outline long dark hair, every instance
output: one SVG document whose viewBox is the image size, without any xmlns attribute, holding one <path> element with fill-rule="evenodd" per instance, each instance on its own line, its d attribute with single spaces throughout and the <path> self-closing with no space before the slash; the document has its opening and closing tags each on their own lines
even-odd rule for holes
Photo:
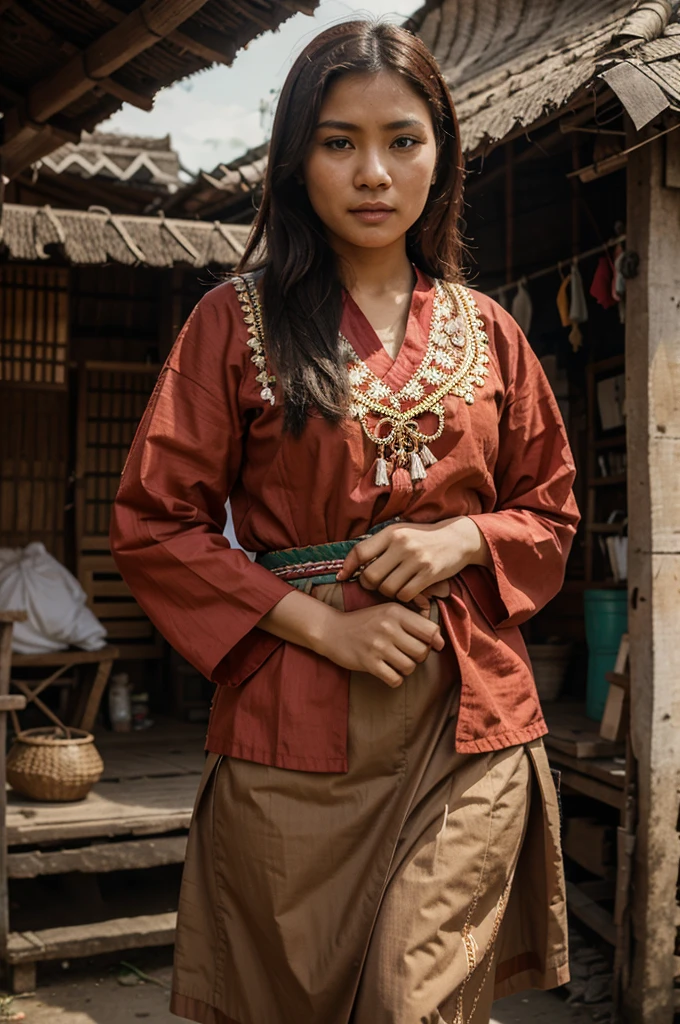
<svg viewBox="0 0 680 1024">
<path fill-rule="evenodd" d="M 262 200 L 250 238 L 237 271 L 265 269 L 262 285 L 263 313 L 268 353 L 285 399 L 285 426 L 297 435 L 304 427 L 308 408 L 313 405 L 325 417 L 334 422 L 346 415 L 348 385 L 337 341 L 343 301 L 336 257 L 325 237 L 323 225 L 311 206 L 301 176 L 301 165 L 314 134 L 326 90 L 343 74 L 388 71 L 399 74 L 426 100 L 431 111 L 438 151 L 436 175 L 421 217 L 406 235 L 409 259 L 429 276 L 459 280 L 462 248 L 458 225 L 462 202 L 463 164 L 457 121 L 449 91 L 433 56 L 418 37 L 405 29 L 386 23 L 358 20 L 341 23 L 320 33 L 301 53 L 284 82 L 274 122 Z"/>
</svg>

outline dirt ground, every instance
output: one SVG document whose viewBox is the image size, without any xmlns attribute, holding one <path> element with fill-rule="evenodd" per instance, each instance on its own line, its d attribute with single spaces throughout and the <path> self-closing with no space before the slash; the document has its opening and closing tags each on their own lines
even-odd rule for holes
<svg viewBox="0 0 680 1024">
<path fill-rule="evenodd" d="M 137 1021 L 146 1021 L 150 1024 L 177 1024 L 179 1019 L 168 1012 L 168 1003 L 171 974 L 170 955 L 168 951 L 151 951 L 130 958 L 137 968 L 154 980 L 128 984 L 137 978 L 116 962 L 96 962 L 75 966 L 52 965 L 43 970 L 36 995 L 14 999 L 8 1007 L 0 1012 L 0 1021 L 23 1020 L 25 1024 L 133 1024 Z M 591 1024 L 593 1018 L 566 1004 L 563 998 L 554 993 L 529 992 L 494 1003 L 492 1024 Z M 14 1016 L 23 1013 L 23 1018 Z"/>
</svg>

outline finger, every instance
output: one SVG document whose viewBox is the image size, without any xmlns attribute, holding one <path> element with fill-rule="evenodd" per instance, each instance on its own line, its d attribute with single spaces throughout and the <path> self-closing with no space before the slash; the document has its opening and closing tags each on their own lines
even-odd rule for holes
<svg viewBox="0 0 680 1024">
<path fill-rule="evenodd" d="M 410 584 L 414 575 L 412 569 L 407 565 L 402 563 L 396 565 L 383 579 L 378 588 L 383 595 L 393 599 L 395 598 L 397 594 Z M 418 593 L 424 588 L 418 587 L 415 593 Z"/>
<path fill-rule="evenodd" d="M 425 619 L 418 613 L 399 605 L 398 607 L 403 613 L 399 618 L 399 623 L 404 630 L 421 641 L 431 646 L 437 633 L 439 632 L 439 628 L 437 624 L 429 619 Z"/>
<path fill-rule="evenodd" d="M 385 579 L 399 566 L 399 558 L 394 550 L 387 549 L 364 568 L 358 580 L 364 588 L 368 590 L 379 590 Z"/>
<path fill-rule="evenodd" d="M 418 662 L 411 658 L 398 648 L 396 646 L 385 654 L 384 659 L 400 676 L 405 677 L 411 674 L 416 669 Z"/>
<path fill-rule="evenodd" d="M 417 663 L 422 663 L 429 654 L 431 649 L 429 644 L 414 637 L 405 631 L 401 631 L 395 642 L 398 647 L 404 654 Z"/>
<path fill-rule="evenodd" d="M 375 673 L 376 677 L 392 688 L 396 688 L 402 684 L 404 680 L 390 665 L 385 662 L 380 662 Z"/>
<path fill-rule="evenodd" d="M 445 641 L 438 625 L 422 614 L 411 612 L 408 619 L 403 625 L 406 631 L 431 647 L 434 651 L 441 651 L 445 645 Z"/>
<path fill-rule="evenodd" d="M 425 590 L 421 593 L 427 598 L 437 598 L 444 599 L 450 596 L 450 583 L 449 579 L 445 579 L 425 588 Z"/>
<path fill-rule="evenodd" d="M 389 538 L 384 537 L 388 530 L 386 529 L 371 537 L 365 539 L 357 544 L 350 550 L 337 574 L 339 580 L 349 578 L 361 567 L 379 556 L 388 546 Z"/>
<path fill-rule="evenodd" d="M 429 618 L 430 612 L 430 602 L 425 593 L 421 594 L 416 594 L 410 603 L 416 606 L 419 614 Z"/>
<path fill-rule="evenodd" d="M 424 593 L 428 588 L 431 582 L 424 573 L 411 574 L 411 575 L 402 585 L 396 593 L 395 596 L 398 601 L 402 603 L 407 604 L 414 599 L 416 595 Z"/>
</svg>

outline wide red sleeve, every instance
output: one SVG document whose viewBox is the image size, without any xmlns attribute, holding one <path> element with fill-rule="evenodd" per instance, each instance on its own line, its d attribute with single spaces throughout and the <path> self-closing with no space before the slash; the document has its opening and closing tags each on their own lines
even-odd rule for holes
<svg viewBox="0 0 680 1024">
<path fill-rule="evenodd" d="M 470 516 L 482 532 L 489 546 L 494 563 L 496 596 L 491 617 L 493 626 L 516 626 L 526 621 L 556 595 L 562 587 L 567 559 L 580 517 L 572 490 L 576 471 L 565 428 L 554 394 L 539 361 L 522 332 L 510 315 L 494 302 L 486 324 L 505 385 L 505 393 L 499 421 L 498 453 L 493 475 L 496 493 L 495 509 Z M 469 574 L 465 580 L 474 594 L 482 575 L 492 578 L 487 569 Z M 483 313 L 488 312 L 480 300 Z"/>
<path fill-rule="evenodd" d="M 241 463 L 244 418 L 238 402 L 249 351 L 232 287 L 226 283 L 202 298 L 179 336 L 158 381 L 131 446 L 112 513 L 110 540 L 116 564 L 139 604 L 166 639 L 205 676 L 216 682 L 238 683 L 244 677 L 230 678 L 228 654 L 240 641 L 249 646 L 248 636 L 265 614 L 292 588 L 230 545 L 222 533 L 226 519 L 225 504 Z M 271 649 L 280 642 L 266 633 Z M 260 658 L 266 654 L 260 643 Z"/>
</svg>

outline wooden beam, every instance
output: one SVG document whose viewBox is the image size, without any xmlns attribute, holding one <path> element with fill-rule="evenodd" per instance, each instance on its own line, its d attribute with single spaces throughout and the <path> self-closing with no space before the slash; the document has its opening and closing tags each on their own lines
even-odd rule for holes
<svg viewBox="0 0 680 1024">
<path fill-rule="evenodd" d="M 29 92 L 26 99 L 27 116 L 34 122 L 41 124 L 79 98 L 133 58 L 165 37 L 204 6 L 207 0 L 145 0 L 140 6 L 84 50 L 74 55 L 61 69 L 35 85 Z M 11 142 L 12 134 L 5 138 Z"/>
<path fill-rule="evenodd" d="M 62 51 L 69 57 L 75 57 L 79 52 L 76 46 L 64 40 L 35 16 L 27 11 L 15 0 L 10 0 L 8 6 L 24 23 L 33 35 L 37 36 L 42 42 L 47 43 Z M 99 88 L 103 91 L 146 111 L 150 111 L 153 106 L 153 98 L 139 94 L 110 78 L 104 78 L 99 83 Z M 125 18 L 125 14 L 110 5 L 105 5 L 116 12 L 117 17 L 111 20 L 119 22 Z"/>
<path fill-rule="evenodd" d="M 677 305 L 680 288 L 680 239 L 676 228 L 680 217 L 680 191 L 664 187 L 664 139 L 657 139 L 629 153 L 627 173 L 627 248 L 640 256 L 639 276 L 627 282 L 626 317 L 626 390 L 628 453 L 630 678 L 631 682 L 631 737 L 638 768 L 639 809 L 633 883 L 634 954 L 631 981 L 626 996 L 626 1020 L 648 1024 L 670 1024 L 674 1014 L 675 893 L 678 871 L 678 774 L 680 767 L 680 645 L 677 641 L 678 608 L 680 604 L 680 328 Z M 629 146 L 645 134 L 635 134 L 629 121 Z"/>
<path fill-rule="evenodd" d="M 582 891 L 573 883 L 567 881 L 566 886 L 568 907 L 572 914 L 584 923 L 612 946 L 616 944 L 616 930 L 613 920 L 613 916 Z"/>
<path fill-rule="evenodd" d="M 223 49 L 216 47 L 216 40 L 221 38 L 214 33 L 205 32 L 205 39 L 195 37 L 195 31 L 193 36 L 179 30 L 175 30 L 167 34 L 166 39 L 179 48 L 212 63 L 221 63 L 229 65 L 233 62 L 236 48 L 226 36 L 226 44 Z M 117 25 L 125 18 L 125 13 L 106 0 L 85 0 L 90 7 L 107 17 Z"/>
<path fill-rule="evenodd" d="M 109 77 L 100 81 L 95 90 L 111 95 L 122 101 L 130 104 L 139 109 L 149 112 L 153 109 L 154 102 L 154 98 L 137 92 L 130 89 Z"/>
</svg>

